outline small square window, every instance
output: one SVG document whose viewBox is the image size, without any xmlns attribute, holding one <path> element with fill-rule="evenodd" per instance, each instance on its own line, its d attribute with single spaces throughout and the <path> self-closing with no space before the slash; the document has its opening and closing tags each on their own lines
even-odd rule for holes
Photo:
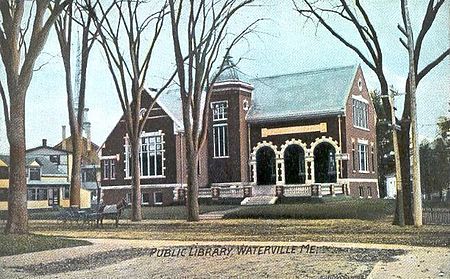
<svg viewBox="0 0 450 279">
<path fill-rule="evenodd" d="M 142 205 L 149 205 L 150 203 L 150 193 L 142 193 Z"/>
<path fill-rule="evenodd" d="M 162 192 L 155 192 L 154 195 L 154 204 L 157 205 L 162 205 L 163 203 L 163 196 Z"/>
</svg>

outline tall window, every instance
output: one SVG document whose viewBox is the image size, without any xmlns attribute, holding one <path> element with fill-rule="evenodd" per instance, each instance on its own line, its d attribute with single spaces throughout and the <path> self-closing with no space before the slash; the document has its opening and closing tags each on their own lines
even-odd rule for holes
<svg viewBox="0 0 450 279">
<path fill-rule="evenodd" d="M 218 158 L 223 157 L 225 157 L 229 156 L 228 143 L 228 127 L 226 123 L 224 124 L 217 124 L 213 126 L 213 130 L 214 150 L 214 157 Z"/>
<path fill-rule="evenodd" d="M 104 159 L 106 160 L 102 160 L 103 164 L 103 179 L 115 179 L 116 177 L 115 163 L 116 159 Z"/>
<path fill-rule="evenodd" d="M 140 173 L 141 177 L 159 177 L 164 176 L 164 138 L 162 133 L 158 132 L 153 132 L 151 133 L 144 133 L 141 137 L 141 142 L 139 158 L 140 168 Z M 126 177 L 131 177 L 131 159 L 130 146 L 126 138 L 125 145 L 125 165 Z"/>
<path fill-rule="evenodd" d="M 372 144 L 371 149 L 371 164 L 372 172 L 375 172 L 375 158 L 374 147 Z"/>
<path fill-rule="evenodd" d="M 217 102 L 212 102 L 211 105 L 212 110 L 213 114 L 213 120 L 216 121 L 223 120 L 227 120 L 227 116 L 228 102 L 226 101 L 221 101 Z"/>
<path fill-rule="evenodd" d="M 356 127 L 368 129 L 368 104 L 363 102 L 359 100 L 353 99 L 353 125 Z"/>
<path fill-rule="evenodd" d="M 352 163 L 353 171 L 356 171 L 356 156 L 355 143 L 352 143 Z"/>
<path fill-rule="evenodd" d="M 368 172 L 368 150 L 368 146 L 365 144 L 358 144 L 359 158 L 359 171 L 362 172 Z"/>
</svg>

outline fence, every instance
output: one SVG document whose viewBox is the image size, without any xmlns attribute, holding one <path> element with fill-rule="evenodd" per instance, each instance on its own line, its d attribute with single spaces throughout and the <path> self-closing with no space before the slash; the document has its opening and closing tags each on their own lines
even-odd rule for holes
<svg viewBox="0 0 450 279">
<path fill-rule="evenodd" d="M 423 211 L 423 223 L 426 224 L 441 224 L 450 225 L 450 209 L 446 208 L 425 208 Z"/>
</svg>

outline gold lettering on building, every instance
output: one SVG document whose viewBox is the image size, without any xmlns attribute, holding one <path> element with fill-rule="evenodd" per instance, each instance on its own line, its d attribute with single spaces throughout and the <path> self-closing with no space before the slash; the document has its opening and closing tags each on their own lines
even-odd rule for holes
<svg viewBox="0 0 450 279">
<path fill-rule="evenodd" d="M 301 133 L 310 133 L 315 132 L 326 133 L 327 131 L 327 123 L 321 123 L 319 124 L 314 125 L 298 126 L 288 127 L 274 128 L 268 129 L 270 128 L 262 128 L 261 131 L 262 137 L 266 137 L 276 135 L 296 134 Z"/>
</svg>

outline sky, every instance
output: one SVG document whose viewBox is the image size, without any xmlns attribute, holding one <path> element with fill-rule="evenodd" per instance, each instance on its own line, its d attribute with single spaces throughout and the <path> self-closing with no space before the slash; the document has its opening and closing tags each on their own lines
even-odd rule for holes
<svg viewBox="0 0 450 279">
<path fill-rule="evenodd" d="M 257 30 L 231 52 L 236 61 L 240 59 L 239 69 L 247 79 L 362 63 L 361 64 L 370 91 L 379 87 L 375 76 L 352 51 L 348 49 L 323 28 L 305 20 L 296 13 L 290 0 L 277 1 L 271 0 L 258 1 L 259 6 L 249 7 L 236 16 L 229 30 L 237 32 L 249 23 L 258 18 L 265 18 L 258 25 Z M 27 148 L 39 146 L 44 138 L 48 140 L 48 145 L 55 145 L 61 141 L 61 125 L 68 125 L 64 73 L 58 44 L 53 30 L 43 51 L 35 66 L 47 63 L 41 70 L 35 72 L 26 98 L 26 138 Z M 113 86 L 111 76 L 106 67 L 106 61 L 99 47 L 92 49 L 88 70 L 86 100 L 86 105 L 89 109 L 88 117 L 92 128 L 92 141 L 101 146 L 122 114 L 117 95 Z M 403 92 L 408 68 L 408 58 L 406 50 L 401 46 L 399 39 L 401 35 L 396 26 L 401 22 L 400 1 L 382 0 L 363 1 L 367 7 L 367 11 L 378 31 L 385 59 L 384 68 L 389 84 Z M 448 58 L 422 80 L 418 88 L 418 117 L 420 138 L 433 138 L 436 134 L 436 121 L 439 116 L 449 115 L 450 89 L 450 58 Z M 174 68 L 173 46 L 169 33 L 169 20 L 159 40 L 146 83 L 148 87 L 158 88 L 172 72 Z M 450 45 L 449 25 L 450 5 L 448 0 L 438 16 L 424 43 L 420 66 L 422 67 L 435 58 Z M 418 32 L 427 2 L 422 0 L 410 0 L 411 16 L 415 32 Z M 8 150 L 3 119 L 3 113 L 0 107 L 0 153 L 7 154 Z M 353 29 L 348 26 L 339 26 L 338 31 L 360 47 L 361 42 Z M 4 72 L 0 61 L 0 79 L 5 82 Z M 403 105 L 400 97 L 397 102 L 400 109 Z"/>
</svg>

